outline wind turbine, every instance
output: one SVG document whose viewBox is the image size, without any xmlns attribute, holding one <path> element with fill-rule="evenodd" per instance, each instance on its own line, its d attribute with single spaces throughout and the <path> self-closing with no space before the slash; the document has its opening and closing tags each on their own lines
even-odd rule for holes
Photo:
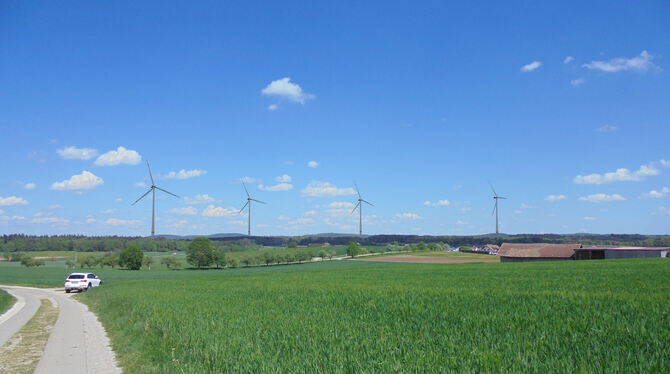
<svg viewBox="0 0 670 374">
<path fill-rule="evenodd" d="M 373 204 L 363 199 L 362 198 L 357 185 L 355 182 L 356 191 L 358 195 L 358 202 L 352 211 L 351 214 L 352 214 L 356 211 L 357 207 L 359 211 L 359 235 L 362 235 L 362 204 L 363 202 L 371 206 L 375 206 Z"/>
<path fill-rule="evenodd" d="M 492 190 L 493 194 L 493 198 L 495 201 L 494 207 L 492 212 L 492 216 L 495 212 L 496 218 L 496 234 L 499 234 L 498 215 L 498 200 L 501 199 L 508 199 L 505 197 L 499 196 L 496 192 L 493 186 L 489 180 L 489 184 Z"/>
<path fill-rule="evenodd" d="M 155 186 L 150 167 L 148 161 L 146 161 L 150 177 L 152 184 L 149 190 L 139 198 L 131 205 L 134 205 L 146 196 L 151 192 L 152 194 L 152 217 L 151 236 L 153 237 L 155 233 L 155 226 L 154 222 L 155 212 L 155 190 L 157 189 L 178 198 L 178 196 L 170 192 L 159 187 Z"/>
<path fill-rule="evenodd" d="M 251 198 L 244 182 L 243 180 L 242 182 L 243 186 L 245 190 L 247 197 L 247 201 L 243 207 L 241 208 L 239 213 L 241 214 L 245 207 L 248 205 L 248 236 L 250 236 L 251 206 L 251 201 L 254 201 L 263 204 L 267 204 L 264 202 Z"/>
</svg>

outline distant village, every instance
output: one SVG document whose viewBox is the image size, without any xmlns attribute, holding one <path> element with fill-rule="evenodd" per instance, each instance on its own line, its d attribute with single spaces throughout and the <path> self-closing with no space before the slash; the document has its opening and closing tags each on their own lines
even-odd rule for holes
<svg viewBox="0 0 670 374">
<path fill-rule="evenodd" d="M 569 260 L 586 260 L 607 259 L 668 257 L 669 247 L 635 247 L 593 246 L 585 247 L 580 244 L 558 244 L 536 243 L 503 243 L 501 246 L 490 244 L 469 247 L 465 246 L 450 248 L 450 250 L 465 252 L 469 252 L 496 255 L 500 257 L 501 262 L 517 262 L 540 261 Z"/>
</svg>

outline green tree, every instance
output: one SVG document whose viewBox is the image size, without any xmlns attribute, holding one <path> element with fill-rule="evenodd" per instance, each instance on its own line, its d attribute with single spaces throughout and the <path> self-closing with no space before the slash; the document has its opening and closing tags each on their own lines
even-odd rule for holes
<svg viewBox="0 0 670 374">
<path fill-rule="evenodd" d="M 35 260 L 31 257 L 27 255 L 24 255 L 21 259 L 21 264 L 26 267 L 32 267 L 36 266 Z"/>
<path fill-rule="evenodd" d="M 328 256 L 329 260 L 333 260 L 332 259 L 336 253 L 336 251 L 334 250 L 332 250 L 328 252 Z"/>
<path fill-rule="evenodd" d="M 177 263 L 177 259 L 175 257 L 171 256 L 165 256 L 161 258 L 161 264 L 165 264 L 168 269 L 175 265 Z"/>
<path fill-rule="evenodd" d="M 266 266 L 269 266 L 269 264 L 278 262 L 277 261 L 277 255 L 276 257 L 274 253 L 267 251 L 269 252 L 265 252 L 262 256 L 263 262 L 265 262 Z"/>
<path fill-rule="evenodd" d="M 238 258 L 234 257 L 232 257 L 228 262 L 229 266 L 233 268 L 237 268 L 239 266 L 239 262 Z"/>
<path fill-rule="evenodd" d="M 241 261 L 247 268 L 253 261 L 253 260 L 250 255 L 244 255 L 245 256 L 242 256 Z"/>
<path fill-rule="evenodd" d="M 291 240 L 288 244 L 288 248 L 297 248 L 298 244 L 295 240 Z"/>
<path fill-rule="evenodd" d="M 321 257 L 322 260 L 325 260 L 326 256 L 327 258 L 327 253 L 324 249 L 320 250 L 317 256 L 317 257 Z"/>
<path fill-rule="evenodd" d="M 113 268 L 119 264 L 119 258 L 113 254 L 109 253 L 102 257 L 99 261 L 99 263 L 105 266 L 109 266 Z"/>
<path fill-rule="evenodd" d="M 213 261 L 218 269 L 220 267 L 225 267 L 228 261 L 228 256 L 224 248 L 218 248 L 213 251 Z"/>
<path fill-rule="evenodd" d="M 152 256 L 146 255 L 145 255 L 143 259 L 143 263 L 147 268 L 149 270 L 151 269 L 151 265 L 152 265 L 154 261 Z"/>
<path fill-rule="evenodd" d="M 358 243 L 351 241 L 347 247 L 346 252 L 347 255 L 352 257 L 353 258 L 361 253 L 361 249 Z"/>
<path fill-rule="evenodd" d="M 75 261 L 71 260 L 73 259 L 69 259 L 65 261 L 65 264 L 68 269 L 74 269 L 76 265 Z"/>
<path fill-rule="evenodd" d="M 135 245 L 131 245 L 120 253 L 119 260 L 120 265 L 125 267 L 131 270 L 139 270 L 141 267 L 144 255 L 143 251 Z"/>
<path fill-rule="evenodd" d="M 191 265 L 196 266 L 199 270 L 203 267 L 211 265 L 213 261 L 214 252 L 211 243 L 210 239 L 203 237 L 197 237 L 191 241 L 186 252 L 187 256 L 187 260 Z"/>
</svg>

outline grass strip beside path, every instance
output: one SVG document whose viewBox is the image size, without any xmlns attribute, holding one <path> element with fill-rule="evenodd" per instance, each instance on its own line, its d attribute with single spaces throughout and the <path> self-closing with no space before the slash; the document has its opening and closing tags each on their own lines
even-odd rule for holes
<svg viewBox="0 0 670 374">
<path fill-rule="evenodd" d="M 4 313 L 13 305 L 16 300 L 9 294 L 3 290 L 0 289 L 0 316 Z"/>
<path fill-rule="evenodd" d="M 43 353 L 46 343 L 58 317 L 58 308 L 46 299 L 42 299 L 40 307 L 31 320 L 25 325 L 0 348 L 0 372 L 7 373 L 33 373 Z"/>
</svg>

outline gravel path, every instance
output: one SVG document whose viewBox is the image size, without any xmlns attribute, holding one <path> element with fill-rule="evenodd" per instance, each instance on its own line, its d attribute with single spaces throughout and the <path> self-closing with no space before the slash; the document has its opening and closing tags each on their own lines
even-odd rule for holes
<svg viewBox="0 0 670 374">
<path fill-rule="evenodd" d="M 72 298 L 61 289 L 42 289 L 26 287 L 8 286 L 0 286 L 4 290 L 16 297 L 17 301 L 13 307 L 0 317 L 0 347 L 25 324 L 34 315 L 40 304 L 40 299 L 47 299 L 54 300 L 58 305 L 59 311 L 58 318 L 49 338 L 44 351 L 34 373 L 66 374 L 93 373 L 121 373 L 121 369 L 117 366 L 114 353 L 110 348 L 110 344 L 103 327 L 94 314 L 88 310 L 87 306 Z"/>
</svg>

